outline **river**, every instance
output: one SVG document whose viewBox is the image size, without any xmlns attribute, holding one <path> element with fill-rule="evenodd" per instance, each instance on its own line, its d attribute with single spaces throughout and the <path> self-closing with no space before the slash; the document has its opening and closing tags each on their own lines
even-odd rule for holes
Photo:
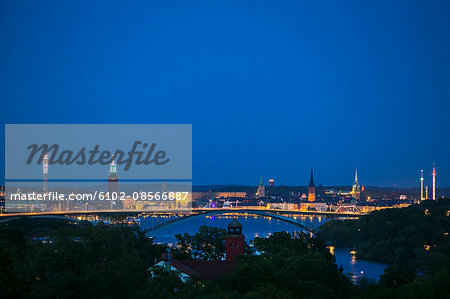
<svg viewBox="0 0 450 299">
<path fill-rule="evenodd" d="M 226 226 L 230 223 L 233 218 L 237 218 L 239 222 L 243 225 L 243 232 L 247 241 L 259 237 L 269 237 L 273 232 L 284 231 L 292 232 L 297 231 L 302 231 L 299 227 L 281 220 L 260 216 L 229 215 L 211 216 L 206 215 L 186 219 L 178 223 L 176 222 L 160 228 L 149 234 L 155 237 L 155 243 L 165 243 L 172 245 L 176 243 L 175 234 L 180 234 L 184 233 L 195 234 L 201 225 L 215 226 L 226 229 Z M 350 252 L 351 248 L 335 248 L 333 250 L 336 260 L 336 264 L 343 267 L 345 273 L 355 282 L 362 277 L 377 281 L 383 273 L 386 265 L 364 260 L 357 260 Z M 142 229 L 148 229 L 169 220 L 173 217 L 165 216 L 147 216 L 140 219 Z M 310 227 L 317 228 L 330 219 L 325 217 L 309 216 L 298 216 L 296 219 L 301 221 Z"/>
</svg>

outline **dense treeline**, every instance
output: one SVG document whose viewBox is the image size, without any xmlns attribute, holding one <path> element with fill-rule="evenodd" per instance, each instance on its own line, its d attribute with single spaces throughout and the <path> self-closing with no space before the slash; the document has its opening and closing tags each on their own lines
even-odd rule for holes
<svg viewBox="0 0 450 299">
<path fill-rule="evenodd" d="M 273 234 L 268 238 L 255 238 L 253 252 L 249 252 L 242 257 L 241 263 L 232 275 L 213 281 L 206 281 L 198 282 L 195 278 L 186 284 L 177 286 L 177 292 L 173 291 L 172 284 L 160 285 L 160 292 L 166 294 L 172 292 L 171 296 L 178 298 L 319 298 L 349 298 L 355 293 L 355 287 L 336 265 L 334 257 L 326 246 L 321 240 L 304 233 L 296 233 L 278 232 Z M 167 281 L 169 273 L 159 273 Z M 214 232 L 214 228 L 203 227 L 203 230 Z M 182 238 L 178 241 L 186 242 L 186 238 Z"/>
<path fill-rule="evenodd" d="M 153 278 L 149 269 L 167 248 L 156 244 L 137 228 L 120 226 L 91 225 L 87 222 L 81 225 L 67 224 L 37 229 L 23 221 L 25 225 L 20 229 L 7 224 L 0 224 L 0 286 L 3 298 L 126 298 L 130 297 L 147 298 L 231 298 L 347 298 L 353 293 L 353 286 L 337 267 L 332 256 L 323 242 L 318 239 L 302 233 L 293 235 L 284 232 L 276 233 L 267 239 L 255 238 L 254 247 L 261 254 L 257 255 L 247 247 L 242 262 L 233 275 L 214 281 L 198 281 L 195 277 L 187 283 L 182 283 L 177 273 L 154 268 L 156 274 Z M 179 234 L 180 249 L 174 250 L 175 256 L 211 259 L 223 256 L 224 230 L 204 226 L 193 236 Z M 45 236 L 39 239 L 35 238 L 38 231 L 45 232 Z M 200 248 L 207 248 L 202 253 Z"/>
<path fill-rule="evenodd" d="M 353 292 L 352 284 L 337 266 L 334 257 L 324 243 L 319 239 L 304 233 L 298 233 L 290 234 L 286 232 L 273 233 L 269 238 L 254 238 L 254 249 L 263 254 L 259 255 L 248 255 L 229 281 L 227 286 L 236 286 L 236 290 L 244 294 L 264 298 L 348 298 Z"/>
<path fill-rule="evenodd" d="M 430 201 L 424 202 L 420 205 L 413 205 L 407 208 L 399 209 L 386 209 L 373 212 L 356 220 L 330 221 L 321 226 L 318 235 L 338 247 L 354 247 L 357 251 L 358 257 L 369 260 L 373 260 L 390 264 L 406 262 L 424 253 L 429 246 L 429 251 L 433 253 L 442 253 L 449 241 L 450 217 L 445 216 L 450 207 L 450 200 L 442 200 L 437 202 Z"/>
<path fill-rule="evenodd" d="M 225 298 L 349 298 L 354 291 L 354 287 L 348 279 L 336 265 L 334 257 L 326 246 L 321 240 L 304 233 L 276 232 L 268 238 L 255 238 L 252 251 L 248 246 L 240 265 L 232 275 L 215 281 L 204 282 L 200 285 L 194 281 L 187 285 L 184 290 L 190 297 Z M 194 244 L 201 246 L 206 244 L 199 244 L 197 237 L 204 236 L 206 231 L 210 231 L 216 238 L 215 228 L 203 227 L 203 234 L 198 234 L 192 239 Z M 179 242 L 183 242 L 189 248 L 191 243 L 186 244 L 186 238 L 178 238 Z M 210 243 L 210 242 L 203 238 L 203 242 Z"/>
<path fill-rule="evenodd" d="M 450 200 L 444 199 L 437 201 L 426 201 L 420 204 L 401 209 L 389 209 L 373 212 L 356 220 L 330 221 L 321 226 L 318 235 L 335 246 L 353 247 L 356 251 L 359 258 L 383 262 L 389 264 L 380 280 L 379 284 L 370 286 L 363 294 L 368 297 L 379 298 L 385 296 L 404 298 L 448 298 L 450 293 L 450 219 L 449 215 L 450 207 Z"/>
<path fill-rule="evenodd" d="M 240 264 L 232 275 L 213 281 L 200 281 L 194 277 L 184 284 L 180 279 L 178 272 L 152 266 L 168 247 L 155 244 L 138 227 L 112 226 L 65 222 L 56 225 L 51 221 L 42 220 L 38 226 L 24 218 L 14 226 L 12 222 L 0 225 L 0 287 L 2 298 L 167 298 L 448 298 L 450 293 L 450 269 L 449 218 L 447 214 L 450 209 L 449 201 L 442 200 L 438 202 L 429 202 L 403 209 L 390 209 L 372 213 L 357 220 L 331 221 L 325 224 L 319 232 L 320 237 L 313 237 L 308 234 L 280 232 L 272 234 L 269 238 L 255 238 L 252 249 L 248 245 Z M 390 263 L 378 283 L 362 280 L 358 286 L 353 285 L 337 266 L 323 238 L 334 245 L 355 247 L 361 257 Z M 192 258 L 212 260 L 223 257 L 225 232 L 221 229 L 204 226 L 195 235 L 177 235 L 179 248 L 172 250 L 175 258 L 184 259 Z"/>
<path fill-rule="evenodd" d="M 156 257 L 160 257 L 165 248 L 154 244 L 139 228 L 121 227 L 108 227 L 101 224 L 94 226 L 87 223 L 81 226 L 67 225 L 62 226 L 52 231 L 39 240 L 25 238 L 24 232 L 7 224 L 0 225 L 0 288 L 3 298 L 33 297 L 38 298 L 70 298 L 89 297 L 97 298 L 108 297 L 128 297 L 145 288 L 148 280 L 148 266 L 152 265 Z"/>
</svg>

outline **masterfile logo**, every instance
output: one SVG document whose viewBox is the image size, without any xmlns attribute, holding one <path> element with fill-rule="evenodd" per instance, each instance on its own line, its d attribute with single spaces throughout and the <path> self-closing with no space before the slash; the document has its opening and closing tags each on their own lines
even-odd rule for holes
<svg viewBox="0 0 450 299">
<path fill-rule="evenodd" d="M 46 144 L 39 145 L 34 143 L 26 148 L 30 150 L 30 154 L 25 164 L 31 164 L 36 156 L 39 156 L 35 163 L 39 165 L 43 163 L 44 159 L 48 159 L 48 164 L 53 165 L 57 164 L 62 165 L 71 165 L 75 163 L 79 165 L 87 164 L 90 165 L 94 165 L 98 163 L 102 165 L 109 165 L 114 161 L 119 165 L 125 164 L 124 170 L 128 171 L 133 163 L 133 162 L 138 165 L 143 164 L 148 165 L 152 164 L 159 165 L 163 165 L 169 162 L 171 160 L 165 156 L 167 156 L 166 151 L 162 150 L 157 150 L 155 153 L 156 143 L 149 144 L 141 141 L 135 141 L 131 150 L 127 152 L 118 149 L 113 152 L 106 150 L 100 151 L 100 147 L 97 143 L 92 150 L 86 150 L 86 147 L 82 147 L 77 153 L 71 150 L 60 150 L 59 145 L 55 144 L 50 146 Z M 142 150 L 138 150 L 141 145 Z"/>
<path fill-rule="evenodd" d="M 24 125 L 14 124 L 5 126 L 5 168 L 7 211 L 33 212 L 40 211 L 48 212 L 110 210 L 150 210 L 191 209 L 192 159 L 192 125 L 58 125 Z"/>
<path fill-rule="evenodd" d="M 164 179 L 169 180 L 192 180 L 192 130 L 191 125 L 78 125 L 71 124 L 57 125 L 35 125 L 9 124 L 5 127 L 5 176 L 6 180 L 37 180 L 42 179 L 42 164 L 47 154 L 49 168 L 48 179 L 83 180 L 104 179 L 108 170 L 107 166 L 114 162 L 121 173 L 121 179 L 134 180 Z"/>
</svg>

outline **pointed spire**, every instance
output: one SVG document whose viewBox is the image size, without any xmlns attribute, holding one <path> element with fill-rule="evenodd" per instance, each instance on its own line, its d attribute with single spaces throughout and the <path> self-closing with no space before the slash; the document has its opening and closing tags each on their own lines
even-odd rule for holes
<svg viewBox="0 0 450 299">
<path fill-rule="evenodd" d="M 263 177 L 261 176 L 260 182 L 260 186 L 264 186 Z"/>
<path fill-rule="evenodd" d="M 358 177 L 357 172 L 357 168 L 355 168 L 355 184 L 358 184 Z"/>
<path fill-rule="evenodd" d="M 313 169 L 311 166 L 311 174 L 310 181 L 309 185 L 312 186 L 314 186 L 313 173 Z"/>
</svg>

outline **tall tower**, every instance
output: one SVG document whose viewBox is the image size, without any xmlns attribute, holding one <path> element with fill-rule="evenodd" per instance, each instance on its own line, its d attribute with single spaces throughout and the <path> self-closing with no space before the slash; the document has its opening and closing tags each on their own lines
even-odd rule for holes
<svg viewBox="0 0 450 299">
<path fill-rule="evenodd" d="M 428 199 L 428 186 L 426 186 L 425 189 L 425 194 L 426 192 L 425 199 Z"/>
<path fill-rule="evenodd" d="M 308 201 L 310 202 L 314 202 L 316 197 L 315 194 L 315 186 L 313 178 L 313 168 L 311 168 L 311 173 L 310 182 L 308 188 Z"/>
<path fill-rule="evenodd" d="M 42 165 L 43 169 L 43 189 L 44 193 L 47 193 L 48 191 L 48 155 L 46 154 L 45 153 Z"/>
<path fill-rule="evenodd" d="M 265 187 L 263 182 L 263 178 L 261 177 L 260 183 L 258 188 L 257 191 L 257 195 L 256 193 L 257 198 L 264 198 L 265 196 Z"/>
<path fill-rule="evenodd" d="M 423 185 L 424 181 L 423 174 L 423 170 L 421 170 L 420 185 L 421 183 L 421 196 L 420 194 L 421 201 L 424 200 L 423 193 Z"/>
<path fill-rule="evenodd" d="M 360 200 L 361 188 L 358 181 L 357 168 L 355 168 L 355 181 L 352 188 L 352 194 L 354 199 L 359 200 Z"/>
<path fill-rule="evenodd" d="M 435 178 L 436 176 L 435 163 L 433 163 L 432 180 L 433 185 L 432 188 L 432 199 L 435 200 L 436 200 L 436 183 L 435 185 L 436 181 Z"/>
<path fill-rule="evenodd" d="M 113 160 L 110 165 L 110 169 L 108 175 L 108 189 L 109 197 L 112 199 L 117 199 L 115 200 L 116 206 L 115 204 L 116 209 L 122 208 L 121 207 L 121 205 L 120 196 L 118 192 L 118 182 L 117 165 L 114 160 Z"/>
<path fill-rule="evenodd" d="M 235 261 L 236 256 L 244 254 L 244 240 L 245 236 L 242 233 L 242 226 L 236 219 L 232 219 L 234 220 L 227 226 L 228 232 L 225 238 L 226 257 L 226 261 L 232 262 Z"/>
</svg>

